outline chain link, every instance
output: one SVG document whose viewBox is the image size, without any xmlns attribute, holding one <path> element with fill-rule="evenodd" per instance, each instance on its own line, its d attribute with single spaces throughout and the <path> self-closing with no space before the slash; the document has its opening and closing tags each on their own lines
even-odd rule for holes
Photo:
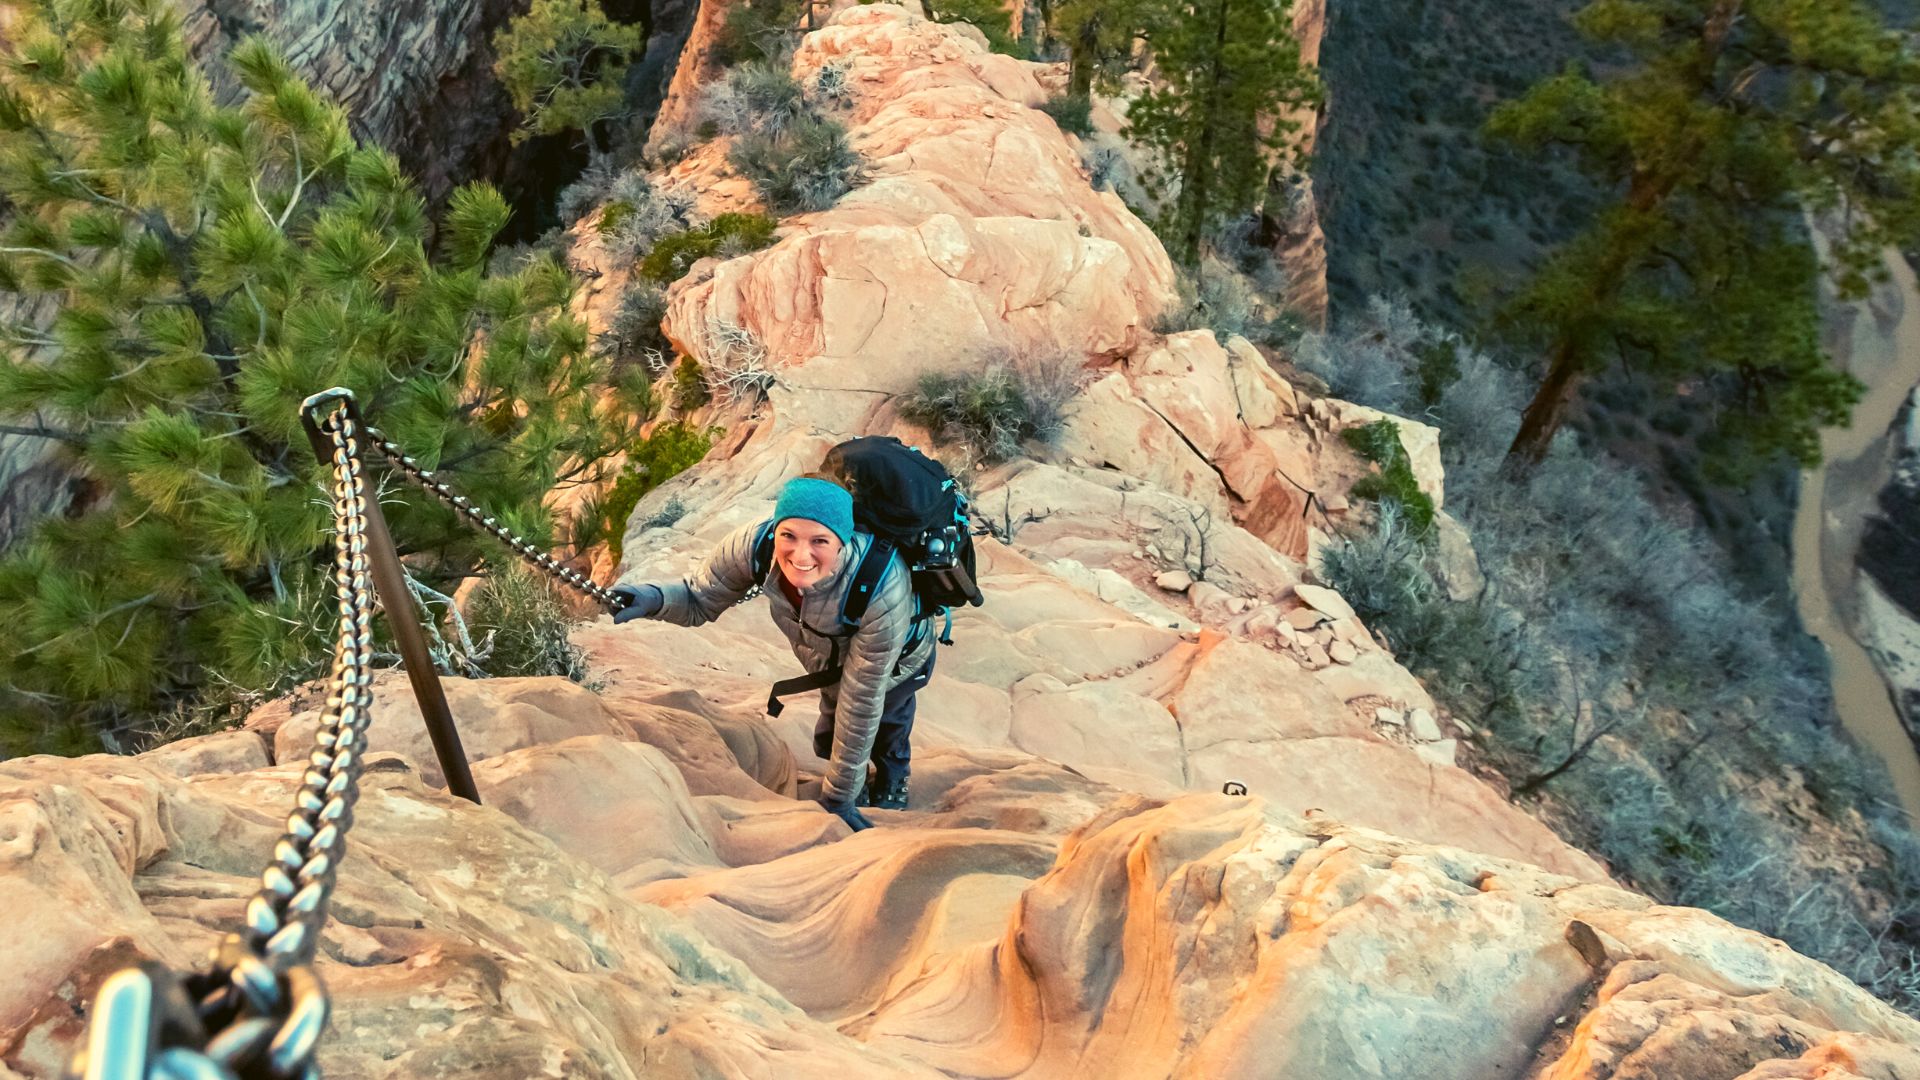
<svg viewBox="0 0 1920 1080">
<path fill-rule="evenodd" d="M 365 430 L 372 443 L 406 479 L 453 510 L 469 523 L 497 538 L 532 567 L 615 611 L 624 605 L 609 590 L 595 584 L 588 578 L 566 567 L 546 553 L 512 532 L 478 509 L 464 496 L 457 494 L 432 472 L 424 468 L 373 425 L 365 424 Z"/>
</svg>

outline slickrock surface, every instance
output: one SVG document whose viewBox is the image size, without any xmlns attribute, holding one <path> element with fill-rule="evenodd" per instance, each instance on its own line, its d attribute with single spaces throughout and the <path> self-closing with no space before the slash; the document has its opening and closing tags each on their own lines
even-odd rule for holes
<svg viewBox="0 0 1920 1080">
<path fill-rule="evenodd" d="M 856 836 L 814 806 L 775 795 L 710 794 L 643 734 L 586 735 L 504 751 L 475 765 L 486 806 L 472 807 L 423 782 L 417 762 L 373 754 L 319 963 L 336 1005 L 320 1061 L 338 1077 L 989 1076 L 1537 1077 L 1541 1078 L 1920 1077 L 1920 1027 L 1819 964 L 1707 915 L 1488 855 L 1409 842 L 1252 798 L 1199 793 L 1164 801 L 1122 791 L 1012 750 L 921 749 L 913 807 Z M 28 759 L 0 764 L 0 901 L 12 916 L 0 994 L 0 1062 L 21 1076 L 51 1077 L 79 1032 L 76 1008 L 107 971 L 137 954 L 183 965 L 234 925 L 296 781 L 298 765 L 258 766 L 236 737 L 229 755 L 202 754 L 212 771 L 182 778 L 153 758 Z M 489 687 L 509 707 L 461 716 L 476 744 L 505 745 L 529 727 L 556 731 L 572 721 L 535 703 L 568 703 L 575 689 L 549 679 Z M 687 730 L 717 731 L 699 712 L 729 712 L 690 689 L 671 710 Z M 611 705 L 645 690 L 622 682 L 605 691 Z"/>
<path fill-rule="evenodd" d="M 1134 346 L 1172 295 L 1172 268 L 1155 237 L 1112 193 L 1093 193 L 1079 161 L 1049 117 L 1035 109 L 1046 97 L 1028 64 L 989 52 L 949 27 L 925 21 L 892 4 L 845 9 L 825 28 L 805 37 L 792 65 L 803 85 L 827 62 L 845 62 L 853 100 L 842 116 L 854 147 L 868 159 L 871 179 L 830 210 L 786 220 L 781 242 L 761 252 L 697 269 L 672 290 L 667 328 L 678 348 L 705 361 L 705 328 L 714 321 L 746 327 L 767 345 L 777 366 L 805 360 L 804 386 L 901 391 L 918 368 L 960 366 L 996 349 L 1008 355 L 1115 352 Z"/>
</svg>

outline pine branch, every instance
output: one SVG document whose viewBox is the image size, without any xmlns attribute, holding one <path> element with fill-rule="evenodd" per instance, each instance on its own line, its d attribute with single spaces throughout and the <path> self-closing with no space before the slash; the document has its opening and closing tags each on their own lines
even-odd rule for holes
<svg viewBox="0 0 1920 1080">
<path fill-rule="evenodd" d="M 57 261 L 76 271 L 80 271 L 84 269 L 79 263 L 69 257 L 53 251 L 32 247 L 0 247 L 0 254 L 19 254 L 39 256 Z"/>
<path fill-rule="evenodd" d="M 42 438 L 59 441 L 78 446 L 86 446 L 86 439 L 75 432 L 41 426 L 24 426 L 0 424 L 0 434 Z"/>
</svg>

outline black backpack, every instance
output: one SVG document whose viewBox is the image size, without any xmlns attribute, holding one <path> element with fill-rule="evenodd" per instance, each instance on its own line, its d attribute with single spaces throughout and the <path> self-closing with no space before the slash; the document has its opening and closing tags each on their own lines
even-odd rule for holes
<svg viewBox="0 0 1920 1080">
<path fill-rule="evenodd" d="M 897 552 L 910 573 L 916 604 L 910 649 L 935 615 L 947 616 L 939 641 L 951 645 L 951 608 L 985 602 L 976 582 L 975 554 L 966 514 L 967 501 L 948 471 L 939 462 L 889 436 L 867 436 L 841 443 L 829 450 L 820 472 L 852 492 L 855 527 L 876 537 L 857 568 L 838 615 L 842 632 L 849 635 L 860 626 L 877 585 Z M 775 683 L 768 705 L 769 715 L 780 714 L 780 696 L 824 687 L 840 678 L 840 663 L 833 663 L 824 671 Z M 772 566 L 773 532 L 769 526 L 757 539 L 753 562 L 754 580 L 763 581 Z"/>
</svg>

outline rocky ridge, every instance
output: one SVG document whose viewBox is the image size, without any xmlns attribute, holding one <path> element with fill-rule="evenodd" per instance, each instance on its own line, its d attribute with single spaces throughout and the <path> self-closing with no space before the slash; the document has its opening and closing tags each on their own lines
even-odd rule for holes
<svg viewBox="0 0 1920 1080">
<path fill-rule="evenodd" d="M 1659 1078 L 1920 1078 L 1920 1027 L 1818 963 L 1700 911 L 1652 905 L 1454 762 L 1470 738 L 1309 570 L 1362 467 L 1333 434 L 1378 416 L 1320 396 L 1246 342 L 1149 330 L 1166 293 L 1165 254 L 1132 216 L 1089 190 L 1020 77 L 956 32 L 878 4 L 841 13 L 796 56 L 843 55 L 861 75 L 852 137 L 875 161 L 876 182 L 829 212 L 788 221 L 773 248 L 699 267 L 669 293 L 668 331 L 702 360 L 703 322 L 724 315 L 762 335 L 776 379 L 766 398 L 720 409 L 728 433 L 707 461 L 641 501 L 620 573 L 641 579 L 686 568 L 724 532 L 766 515 L 775 488 L 847 433 L 889 430 L 926 440 L 896 416 L 886 393 L 1003 348 L 1072 360 L 1085 380 L 1059 442 L 1033 460 L 961 470 L 996 536 L 980 540 L 987 607 L 962 611 L 920 707 L 912 805 L 857 836 L 806 800 L 817 772 L 807 707 L 761 716 L 767 682 L 792 673 L 793 659 L 754 604 L 696 630 L 602 620 L 577 631 L 598 689 L 552 680 L 447 681 L 485 805 L 446 796 L 402 677 L 380 677 L 368 775 L 319 964 L 337 1003 L 320 1062 L 331 1076 L 1145 1076 Z M 78 1008 L 104 973 L 136 954 L 183 964 L 237 922 L 297 777 L 318 709 L 310 692 L 268 706 L 237 730 L 126 758 L 0 762 L 0 902 L 15 918 L 0 995 L 0 1074 L 51 1075 L 79 1032 Z M 958 251 L 931 313 L 857 341 L 826 328 L 861 313 L 834 305 L 832 281 L 893 283 Z M 1054 300 L 1090 269 L 1089 253 L 1126 262 L 1128 288 L 1091 315 Z M 1444 497 L 1433 430 L 1399 421 L 1423 488 Z M 991 164 L 1003 148 L 1032 169 L 1015 203 Z M 621 283 L 610 271 L 582 301 L 593 319 Z M 1039 299 L 1022 319 L 995 321 L 1009 295 Z M 670 499 L 691 510 L 660 526 Z"/>
</svg>

